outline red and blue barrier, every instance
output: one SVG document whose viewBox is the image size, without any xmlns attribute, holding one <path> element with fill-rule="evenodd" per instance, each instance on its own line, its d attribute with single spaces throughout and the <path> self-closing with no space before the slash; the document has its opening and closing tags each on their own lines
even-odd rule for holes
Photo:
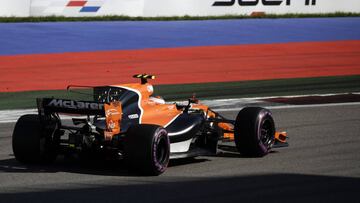
<svg viewBox="0 0 360 203">
<path fill-rule="evenodd" d="M 343 18 L 258 19 L 193 21 L 162 21 L 140 22 L 127 21 L 115 22 L 63 22 L 41 23 L 0 23 L 0 91 L 15 91 L 49 89 L 63 89 L 68 84 L 90 84 L 97 85 L 127 82 L 132 74 L 144 72 L 159 75 L 157 84 L 252 80 L 286 78 L 360 74 L 360 18 L 356 17 Z"/>
<path fill-rule="evenodd" d="M 356 17 L 349 18 L 316 18 L 284 19 L 262 19 L 228 20 L 190 21 L 148 21 L 134 22 L 130 21 L 110 22 L 62 22 L 40 23 L 6 23 L 0 24 L 0 55 L 35 54 L 72 52 L 84 52 L 118 50 L 130 50 L 150 48 L 166 48 L 200 46 L 238 45 L 245 44 L 260 44 L 321 41 L 352 40 L 360 40 L 360 18 Z"/>
</svg>

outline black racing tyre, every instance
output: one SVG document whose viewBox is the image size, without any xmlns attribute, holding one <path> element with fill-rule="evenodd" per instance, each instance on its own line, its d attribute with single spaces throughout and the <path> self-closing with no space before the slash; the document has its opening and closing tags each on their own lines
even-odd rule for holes
<svg viewBox="0 0 360 203">
<path fill-rule="evenodd" d="M 28 114 L 30 115 L 24 115 L 19 118 L 16 124 L 13 132 L 12 141 L 12 146 L 15 157 L 17 160 L 23 163 L 33 164 L 34 163 L 48 163 L 54 161 L 56 158 L 59 144 L 53 137 L 55 129 L 53 129 L 51 133 L 43 133 L 41 125 L 40 120 L 38 115 Z"/>
<path fill-rule="evenodd" d="M 124 141 L 124 157 L 126 162 L 131 169 L 143 175 L 159 175 L 164 172 L 167 168 L 169 162 L 170 148 L 170 144 L 169 139 L 167 135 L 167 131 L 163 127 L 155 125 L 145 124 L 135 125 L 129 128 Z"/>
<path fill-rule="evenodd" d="M 268 154 L 274 142 L 275 130 L 275 126 L 273 118 L 271 112 L 267 109 L 259 107 L 246 107 L 239 112 L 236 119 L 234 131 L 235 139 L 235 143 L 237 148 L 240 153 L 246 156 L 257 157 L 261 157 Z"/>
</svg>

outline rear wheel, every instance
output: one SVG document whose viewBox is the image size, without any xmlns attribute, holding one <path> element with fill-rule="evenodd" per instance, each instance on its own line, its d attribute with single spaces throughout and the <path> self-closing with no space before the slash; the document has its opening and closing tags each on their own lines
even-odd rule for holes
<svg viewBox="0 0 360 203">
<path fill-rule="evenodd" d="M 235 141 L 237 148 L 240 153 L 244 155 L 249 156 L 261 157 L 268 154 L 274 142 L 275 128 L 274 120 L 270 111 L 266 109 L 258 107 L 246 107 L 239 112 L 236 119 L 235 128 Z"/>
<path fill-rule="evenodd" d="M 144 175 L 159 175 L 164 172 L 167 168 L 169 161 L 170 149 L 170 145 L 166 130 L 160 126 L 145 124 L 137 125 L 130 127 L 125 138 L 124 148 L 124 152 L 125 160 L 128 164 L 130 168 Z"/>
<path fill-rule="evenodd" d="M 47 126 L 52 129 L 43 129 L 40 122 L 39 115 L 24 115 L 19 118 L 16 124 L 13 132 L 12 141 L 12 145 L 14 154 L 16 159 L 21 162 L 26 163 L 47 163 L 55 160 L 57 155 L 57 150 L 59 145 L 55 135 L 55 127 Z"/>
</svg>

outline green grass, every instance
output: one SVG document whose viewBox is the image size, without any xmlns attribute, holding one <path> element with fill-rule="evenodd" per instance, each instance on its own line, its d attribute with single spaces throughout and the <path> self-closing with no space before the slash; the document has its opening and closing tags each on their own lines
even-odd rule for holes
<svg viewBox="0 0 360 203">
<path fill-rule="evenodd" d="M 218 83 L 187 84 L 183 85 L 163 85 L 155 87 L 155 92 L 159 92 L 165 99 L 175 100 L 189 97 L 196 92 L 196 96 L 202 99 L 227 98 L 249 97 L 268 96 L 297 95 L 305 94 L 328 93 L 356 92 L 360 92 L 360 75 L 354 76 L 343 76 L 310 78 L 288 79 L 267 80 L 257 81 L 230 82 Z"/>
<path fill-rule="evenodd" d="M 68 99 L 87 100 L 92 100 L 92 96 L 88 95 L 78 94 L 69 92 L 65 90 L 47 90 L 43 91 L 32 91 L 18 92 L 0 93 L 0 109 L 23 109 L 32 108 L 36 107 L 36 98 L 53 98 L 51 97 L 58 98 Z"/>
<path fill-rule="evenodd" d="M 75 21 L 167 21 L 190 20 L 211 20 L 234 19 L 238 19 L 261 18 L 303 18 L 326 17 L 359 17 L 360 13 L 335 12 L 336 13 L 328 13 L 306 14 L 268 14 L 261 16 L 237 15 L 210 16 L 191 16 L 185 15 L 185 16 L 155 17 L 140 17 L 118 16 L 105 16 L 83 17 L 71 17 L 57 16 L 35 17 L 0 17 L 0 22 L 8 23 L 17 22 L 52 22 Z"/>
<path fill-rule="evenodd" d="M 195 93 L 199 99 L 230 98 L 248 97 L 269 96 L 295 95 L 304 94 L 329 93 L 360 92 L 360 75 L 356 75 L 354 76 L 325 77 L 311 78 L 289 79 L 266 80 L 258 81 L 224 82 L 218 83 L 185 84 L 179 85 L 159 85 L 154 87 L 155 91 L 155 95 L 159 95 L 170 101 L 173 100 L 185 100 L 190 97 Z M 36 98 L 46 97 L 65 98 L 69 98 L 81 100 L 92 100 L 89 90 L 81 90 L 83 94 L 72 93 L 65 90 L 53 90 L 51 91 L 32 91 L 22 92 L 0 93 L 0 109 L 19 109 L 32 108 L 36 107 Z"/>
</svg>

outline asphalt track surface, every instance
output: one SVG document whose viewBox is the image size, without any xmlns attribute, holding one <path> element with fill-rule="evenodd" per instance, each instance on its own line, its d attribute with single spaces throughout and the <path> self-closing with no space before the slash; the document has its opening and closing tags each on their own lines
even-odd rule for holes
<svg viewBox="0 0 360 203">
<path fill-rule="evenodd" d="M 121 162 L 103 162 L 86 165 L 82 165 L 75 160 L 58 159 L 52 166 L 26 166 L 18 163 L 14 158 L 11 147 L 11 136 L 14 124 L 0 124 L 0 202 L 17 202 L 30 200 L 37 202 L 63 202 L 67 200 L 74 202 L 112 201 L 127 202 L 247 202 L 326 202 L 357 202 L 360 185 L 360 105 L 354 105 L 326 107 L 277 109 L 272 110 L 279 130 L 287 130 L 290 137 L 290 147 L 276 150 L 264 158 L 248 158 L 232 153 L 222 153 L 215 157 L 201 157 L 191 160 L 172 161 L 171 165 L 163 175 L 156 177 L 143 177 L 130 173 L 122 166 Z M 225 117 L 235 118 L 236 112 L 224 112 Z"/>
</svg>

